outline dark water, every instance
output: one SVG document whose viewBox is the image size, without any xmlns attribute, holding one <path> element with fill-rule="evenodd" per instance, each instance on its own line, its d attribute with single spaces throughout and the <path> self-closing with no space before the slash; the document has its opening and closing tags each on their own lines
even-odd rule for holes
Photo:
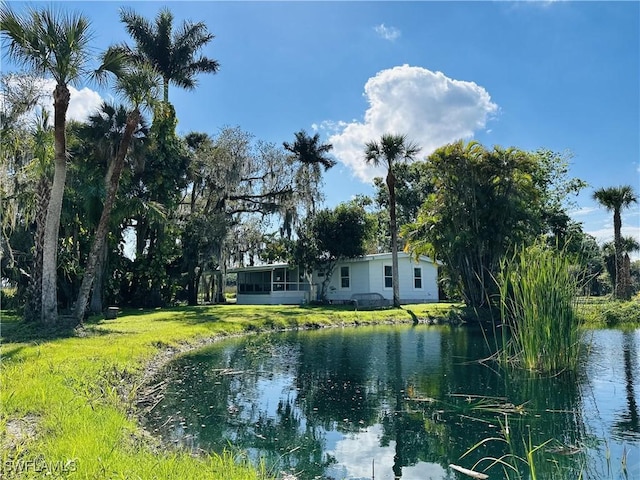
<svg viewBox="0 0 640 480">
<path fill-rule="evenodd" d="M 248 452 L 252 459 L 263 459 L 273 474 L 284 472 L 295 473 L 299 479 L 467 479 L 448 468 L 451 463 L 483 470 L 490 466 L 489 458 L 499 458 L 520 468 L 523 479 L 531 477 L 523 460 L 531 450 L 541 445 L 532 455 L 538 479 L 640 479 L 640 422 L 638 408 L 640 400 L 640 332 L 594 331 L 585 336 L 591 350 L 578 374 L 545 378 L 497 369 L 493 363 L 480 364 L 476 361 L 489 355 L 481 332 L 443 327 L 394 327 L 366 327 L 260 335 L 227 340 L 174 361 L 162 375 L 170 381 L 163 401 L 152 410 L 146 426 L 167 441 L 189 448 L 218 452 L 230 447 Z M 505 478 L 502 466 L 489 467 L 490 478 Z M 475 450 L 463 457 L 468 450 L 483 441 Z M 512 470 L 509 478 L 520 478 Z"/>
</svg>

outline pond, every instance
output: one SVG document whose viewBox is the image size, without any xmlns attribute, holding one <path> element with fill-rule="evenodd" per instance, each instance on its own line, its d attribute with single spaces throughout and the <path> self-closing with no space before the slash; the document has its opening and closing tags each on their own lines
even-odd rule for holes
<svg viewBox="0 0 640 480">
<path fill-rule="evenodd" d="M 167 381 L 163 399 L 146 415 L 147 428 L 166 442 L 190 449 L 220 452 L 229 449 L 246 452 L 253 461 L 263 461 L 271 474 L 294 473 L 298 479 L 445 479 L 468 478 L 451 470 L 451 464 L 482 471 L 489 466 L 490 478 L 519 478 L 508 467 L 490 466 L 492 457 L 520 467 L 524 478 L 529 478 L 523 459 L 539 445 L 543 445 L 531 454 L 538 478 L 559 479 L 597 479 L 640 478 L 639 360 L 640 330 L 629 332 L 606 330 L 588 332 L 584 338 L 590 350 L 578 373 L 545 378 L 518 371 L 504 371 L 491 362 L 478 363 L 490 353 L 481 330 L 420 325 L 365 327 L 265 334 L 225 340 L 174 360 L 159 376 Z"/>
</svg>

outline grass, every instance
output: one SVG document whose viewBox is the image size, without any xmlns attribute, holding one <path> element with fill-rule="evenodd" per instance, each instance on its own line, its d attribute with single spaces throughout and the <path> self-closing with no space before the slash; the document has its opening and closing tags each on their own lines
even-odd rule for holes
<svg viewBox="0 0 640 480">
<path fill-rule="evenodd" d="M 539 243 L 521 249 L 509 260 L 503 263 L 498 282 L 499 286 L 501 317 L 506 327 L 501 331 L 501 359 L 506 362 L 515 362 L 532 371 L 549 372 L 557 372 L 577 369 L 581 347 L 579 318 L 576 314 L 576 300 L 580 281 L 579 274 L 573 271 L 570 259 L 561 252 Z"/>
<path fill-rule="evenodd" d="M 114 320 L 91 319 L 79 330 L 68 324 L 49 329 L 23 323 L 14 315 L 2 311 L 0 356 L 0 478 L 31 478 L 136 479 L 214 479 L 243 480 L 268 478 L 269 474 L 264 468 L 252 466 L 242 455 L 203 455 L 196 458 L 187 453 L 164 448 L 141 430 L 135 415 L 136 395 L 143 382 L 145 370 L 158 354 L 169 349 L 186 349 L 212 337 L 261 331 L 347 324 L 368 324 L 394 322 L 410 322 L 415 318 L 447 318 L 451 304 L 411 305 L 411 312 L 399 309 L 354 312 L 351 308 L 278 306 L 221 306 L 189 307 L 146 312 L 129 310 Z"/>
<path fill-rule="evenodd" d="M 640 324 L 640 295 L 630 301 L 623 301 L 612 299 L 608 297 L 592 297 L 579 299 L 577 311 L 585 326 L 592 328 L 637 328 Z"/>
</svg>

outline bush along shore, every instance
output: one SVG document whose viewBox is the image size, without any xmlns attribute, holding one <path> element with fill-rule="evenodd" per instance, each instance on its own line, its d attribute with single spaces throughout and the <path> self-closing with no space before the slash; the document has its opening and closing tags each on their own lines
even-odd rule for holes
<svg viewBox="0 0 640 480">
<path fill-rule="evenodd" d="M 16 315 L 2 311 L 2 332 L 0 380 L 0 478 L 16 478 L 155 479 L 262 479 L 276 476 L 278 472 L 267 472 L 264 467 L 252 465 L 241 454 L 203 455 L 196 458 L 189 453 L 166 448 L 142 429 L 137 418 L 139 400 L 145 396 L 144 385 L 162 365 L 176 354 L 198 347 L 224 336 L 264 331 L 384 323 L 424 323 L 459 322 L 464 312 L 451 304 L 424 304 L 398 309 L 359 311 L 344 307 L 248 306 L 227 305 L 177 308 L 149 312 L 135 311 L 126 312 L 111 320 L 92 318 L 81 328 L 63 324 L 47 331 L 40 326 L 22 322 Z"/>
</svg>

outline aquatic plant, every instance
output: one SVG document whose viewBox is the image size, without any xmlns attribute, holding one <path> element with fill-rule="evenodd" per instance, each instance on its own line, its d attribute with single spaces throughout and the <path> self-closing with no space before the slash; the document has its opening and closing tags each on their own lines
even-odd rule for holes
<svg viewBox="0 0 640 480">
<path fill-rule="evenodd" d="M 499 340 L 502 346 L 499 357 L 503 362 L 519 364 L 530 370 L 550 373 L 576 369 L 581 351 L 580 330 L 580 321 L 575 312 L 577 295 L 582 279 L 581 273 L 576 271 L 569 257 L 561 250 L 549 247 L 542 242 L 538 242 L 531 246 L 519 248 L 512 257 L 502 262 L 498 279 L 500 314 L 503 322 Z"/>
</svg>

